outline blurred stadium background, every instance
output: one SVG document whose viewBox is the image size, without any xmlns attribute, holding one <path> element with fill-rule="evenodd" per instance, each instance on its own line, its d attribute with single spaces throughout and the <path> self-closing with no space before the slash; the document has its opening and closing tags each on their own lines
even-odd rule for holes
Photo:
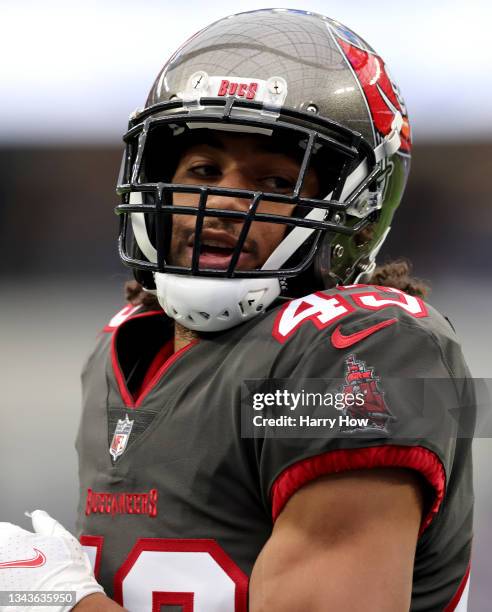
<svg viewBox="0 0 492 612">
<path fill-rule="evenodd" d="M 0 323 L 2 399 L 0 405 L 0 519 L 28 525 L 23 511 L 43 507 L 72 529 L 77 499 L 77 467 L 73 444 L 80 412 L 79 371 L 97 332 L 123 303 L 122 284 L 130 275 L 120 266 L 115 249 L 117 222 L 112 210 L 116 200 L 114 187 L 122 151 L 120 141 L 129 113 L 144 102 L 146 92 L 165 59 L 182 41 L 209 22 L 231 12 L 231 5 L 222 0 L 208 3 L 143 0 L 138 3 L 121 0 L 74 2 L 1 0 L 0 11 L 3 32 L 0 41 L 0 268 L 2 299 Z M 492 378 L 491 348 L 492 280 L 491 270 L 492 216 L 490 179 L 492 175 L 492 48 L 486 43 L 492 11 L 487 2 L 417 1 L 406 4 L 380 0 L 377 4 L 356 0 L 349 3 L 340 0 L 289 2 L 267 4 L 326 13 L 359 32 L 385 58 L 404 94 L 414 129 L 413 167 L 408 190 L 381 258 L 405 256 L 413 261 L 415 274 L 429 281 L 433 289 L 429 301 L 453 320 L 474 376 Z M 490 478 L 492 440 L 479 438 L 475 443 L 476 522 L 470 605 L 471 612 L 491 610 L 492 486 Z M 233 7 L 236 12 L 261 8 L 263 3 L 238 1 Z"/>
</svg>

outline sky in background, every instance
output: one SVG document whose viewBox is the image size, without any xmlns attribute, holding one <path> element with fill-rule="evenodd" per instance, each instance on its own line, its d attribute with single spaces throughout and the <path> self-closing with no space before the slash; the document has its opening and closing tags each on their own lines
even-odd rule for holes
<svg viewBox="0 0 492 612">
<path fill-rule="evenodd" d="M 129 0 L 43 0 L 0 0 L 0 21 L 2 28 L 0 43 L 0 144 L 74 141 L 112 143 L 119 141 L 130 112 L 143 104 L 150 85 L 168 56 L 189 36 L 209 23 L 228 14 L 267 6 L 298 8 L 326 14 L 349 26 L 369 42 L 384 58 L 404 94 L 413 124 L 415 140 L 450 138 L 492 138 L 492 51 L 488 42 L 492 10 L 492 4 L 483 0 L 416 0 L 409 2 L 353 0 L 237 1 L 233 4 L 223 1 Z"/>
</svg>

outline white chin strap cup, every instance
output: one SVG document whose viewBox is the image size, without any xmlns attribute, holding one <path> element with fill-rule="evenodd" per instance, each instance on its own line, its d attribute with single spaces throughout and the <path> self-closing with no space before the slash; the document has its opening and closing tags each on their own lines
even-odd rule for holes
<svg viewBox="0 0 492 612">
<path fill-rule="evenodd" d="M 158 301 L 166 313 L 178 323 L 189 329 L 204 332 L 215 332 L 225 330 L 241 324 L 262 312 L 280 295 L 281 288 L 278 278 L 226 279 L 195 277 L 191 281 L 186 276 L 163 273 L 154 273 Z"/>
</svg>

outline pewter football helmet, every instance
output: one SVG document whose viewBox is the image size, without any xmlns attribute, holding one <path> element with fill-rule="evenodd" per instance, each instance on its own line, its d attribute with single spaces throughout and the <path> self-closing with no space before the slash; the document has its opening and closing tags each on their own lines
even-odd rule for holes
<svg viewBox="0 0 492 612">
<path fill-rule="evenodd" d="M 148 291 L 154 291 L 167 314 L 191 330 L 214 331 L 230 328 L 264 311 L 279 295 L 296 296 L 340 284 L 354 283 L 369 277 L 375 265 L 375 257 L 389 231 L 392 217 L 402 197 L 410 165 L 411 135 L 405 104 L 381 57 L 357 34 L 336 21 L 314 13 L 287 9 L 265 9 L 238 14 L 219 20 L 194 35 L 172 55 L 156 79 L 144 108 L 132 114 L 124 140 L 126 144 L 117 190 L 123 201 L 115 210 L 120 216 L 119 254 L 124 263 L 134 268 L 135 277 Z M 215 130 L 262 134 L 297 147 L 300 153 L 299 175 L 291 194 L 200 185 L 188 185 L 171 182 L 181 142 L 204 130 Z M 225 269 L 200 268 L 201 230 L 212 217 L 234 219 L 243 225 Z M 285 236 L 259 269 L 238 269 L 238 260 L 252 222 L 284 223 Z M 168 257 L 174 217 L 181 214 L 192 215 L 196 222 L 193 252 L 189 266 L 171 265 Z M 302 189 L 308 168 L 313 167 L 321 178 L 322 192 L 314 198 L 303 197 Z M 207 200 L 212 196 L 243 198 L 248 202 L 243 211 L 212 208 Z M 288 204 L 285 214 L 268 214 L 258 211 L 263 200 Z M 175 193 L 194 194 L 189 206 L 172 206 Z"/>
</svg>

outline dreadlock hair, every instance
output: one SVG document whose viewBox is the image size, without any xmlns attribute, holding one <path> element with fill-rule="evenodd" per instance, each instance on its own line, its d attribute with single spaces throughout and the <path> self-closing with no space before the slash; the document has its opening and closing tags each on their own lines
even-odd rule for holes
<svg viewBox="0 0 492 612">
<path fill-rule="evenodd" d="M 401 258 L 376 267 L 370 279 L 369 284 L 396 288 L 401 290 L 410 295 L 422 298 L 425 298 L 430 293 L 430 287 L 428 283 L 411 275 L 412 267 L 411 261 Z"/>
</svg>

